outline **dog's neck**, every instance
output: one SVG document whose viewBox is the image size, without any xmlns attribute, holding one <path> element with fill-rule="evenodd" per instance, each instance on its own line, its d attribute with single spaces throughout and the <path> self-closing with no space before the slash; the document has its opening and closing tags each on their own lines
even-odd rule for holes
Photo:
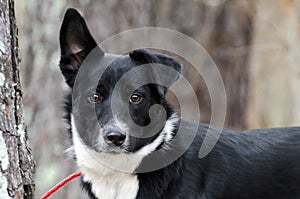
<svg viewBox="0 0 300 199">
<path fill-rule="evenodd" d="M 99 165 L 96 171 L 92 169 L 82 166 L 80 168 L 83 174 L 83 181 L 90 183 L 92 192 L 97 198 L 102 199 L 112 199 L 110 198 L 119 199 L 123 199 L 125 195 L 127 199 L 135 199 L 139 189 L 139 183 L 136 174 L 131 174 L 118 171 L 109 168 L 105 166 Z"/>
</svg>

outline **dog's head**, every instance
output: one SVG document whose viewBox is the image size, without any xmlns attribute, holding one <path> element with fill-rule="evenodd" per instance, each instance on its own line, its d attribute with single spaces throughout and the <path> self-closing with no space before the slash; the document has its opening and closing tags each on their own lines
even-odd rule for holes
<svg viewBox="0 0 300 199">
<path fill-rule="evenodd" d="M 84 144 L 90 148 L 98 152 L 121 153 L 133 153 L 152 143 L 157 142 L 153 150 L 170 140 L 174 133 L 169 130 L 171 126 L 166 126 L 167 122 L 174 126 L 172 122 L 174 112 L 166 101 L 165 97 L 168 87 L 180 77 L 181 65 L 174 59 L 165 55 L 144 50 L 135 50 L 125 55 L 114 55 L 105 53 L 97 44 L 91 35 L 84 20 L 75 9 L 70 9 L 66 12 L 60 32 L 60 39 L 61 55 L 60 68 L 65 78 L 66 82 L 72 90 L 72 97 L 70 96 L 69 118 L 75 126 L 72 126 L 73 132 L 76 127 L 76 132 Z"/>
</svg>

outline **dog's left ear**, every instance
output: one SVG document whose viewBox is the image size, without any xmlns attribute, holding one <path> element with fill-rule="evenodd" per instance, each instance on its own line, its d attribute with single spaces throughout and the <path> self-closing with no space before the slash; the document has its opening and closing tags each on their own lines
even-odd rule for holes
<svg viewBox="0 0 300 199">
<path fill-rule="evenodd" d="M 76 75 L 83 61 L 92 50 L 98 45 L 90 33 L 86 23 L 82 16 L 81 16 L 77 10 L 71 8 L 66 11 L 61 28 L 60 33 L 60 45 L 61 53 L 60 68 L 66 80 L 67 84 L 71 87 L 73 86 Z M 103 54 L 105 53 L 100 49 Z"/>
<path fill-rule="evenodd" d="M 164 86 L 160 85 L 157 86 L 158 91 L 160 95 L 165 95 L 167 91 L 167 90 L 175 81 L 179 79 L 181 72 L 182 66 L 175 58 L 162 54 L 157 53 L 153 53 L 147 50 L 141 49 L 137 50 L 134 50 L 129 54 L 132 60 L 134 60 L 137 64 L 141 65 L 142 64 L 156 64 L 154 63 L 165 65 L 175 70 L 170 70 L 168 74 L 158 74 L 158 77 L 155 79 L 160 78 L 162 78 L 162 76 L 167 76 L 168 78 L 167 85 Z"/>
</svg>

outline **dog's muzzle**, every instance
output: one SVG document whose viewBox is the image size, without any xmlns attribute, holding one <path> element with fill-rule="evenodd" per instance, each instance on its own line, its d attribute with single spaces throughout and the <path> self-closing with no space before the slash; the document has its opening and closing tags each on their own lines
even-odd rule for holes
<svg viewBox="0 0 300 199">
<path fill-rule="evenodd" d="M 110 131 L 112 132 L 108 132 L 105 136 L 104 134 L 104 139 L 106 143 L 112 146 L 115 146 L 120 147 L 124 142 L 126 138 L 127 137 L 123 134 L 117 131 Z"/>
</svg>

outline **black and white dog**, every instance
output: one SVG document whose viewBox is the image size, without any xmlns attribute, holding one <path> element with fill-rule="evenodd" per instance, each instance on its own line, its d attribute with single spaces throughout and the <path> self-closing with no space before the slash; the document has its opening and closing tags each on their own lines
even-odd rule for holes
<svg viewBox="0 0 300 199">
<path fill-rule="evenodd" d="M 174 59 L 165 55 L 144 50 L 135 50 L 126 55 L 115 55 L 105 53 L 97 44 L 91 35 L 84 20 L 76 10 L 70 8 L 65 14 L 60 33 L 60 41 L 61 53 L 60 68 L 71 90 L 67 98 L 66 109 L 66 117 L 70 127 L 72 142 L 72 148 L 78 166 L 82 173 L 82 186 L 89 194 L 91 198 L 106 199 L 243 199 L 300 199 L 300 127 L 286 128 L 264 129 L 240 132 L 224 129 L 217 143 L 210 153 L 203 158 L 199 158 L 199 150 L 209 126 L 200 123 L 184 121 L 180 119 L 165 98 L 168 87 L 152 82 L 156 77 L 148 71 L 140 71 L 126 80 L 122 88 L 115 93 L 115 88 L 123 75 L 133 69 L 138 69 L 143 65 L 148 64 L 151 70 L 160 64 L 168 67 L 173 73 L 167 77 L 167 85 L 170 85 L 180 77 L 181 65 Z M 136 87 L 135 80 L 150 77 L 151 83 Z M 151 106 L 160 105 L 164 110 L 159 109 L 151 113 Z M 151 125 L 152 132 L 146 131 L 142 128 Z M 183 131 L 179 132 L 179 123 L 184 125 Z M 197 126 L 195 135 L 190 131 Z M 116 111 L 111 110 L 117 106 Z M 192 143 L 187 141 L 192 138 Z M 187 150 L 185 144 L 189 144 Z"/>
</svg>

